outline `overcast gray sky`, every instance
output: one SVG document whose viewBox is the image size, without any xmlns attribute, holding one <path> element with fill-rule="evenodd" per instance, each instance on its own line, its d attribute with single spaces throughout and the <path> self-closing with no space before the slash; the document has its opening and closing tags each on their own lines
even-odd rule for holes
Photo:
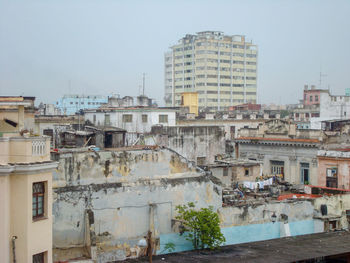
<svg viewBox="0 0 350 263">
<path fill-rule="evenodd" d="M 258 85 L 258 103 L 295 103 L 302 98 L 303 84 L 318 84 L 320 71 L 327 75 L 323 80 L 325 88 L 329 85 L 333 93 L 343 94 L 345 88 L 350 88 L 350 1 L 320 1 L 312 0 L 270 1 L 266 0 L 246 1 L 212 1 L 198 0 L 176 1 L 116 1 L 101 0 L 91 1 L 86 0 L 34 1 L 0 0 L 0 95 L 28 95 L 36 96 L 38 101 L 52 103 L 64 94 L 68 93 L 138 95 L 142 79 L 142 72 L 146 72 L 146 94 L 156 99 L 162 106 L 164 91 L 164 52 L 186 34 L 209 30 L 218 30 L 230 35 L 237 34 L 244 34 L 259 46 Z"/>
</svg>

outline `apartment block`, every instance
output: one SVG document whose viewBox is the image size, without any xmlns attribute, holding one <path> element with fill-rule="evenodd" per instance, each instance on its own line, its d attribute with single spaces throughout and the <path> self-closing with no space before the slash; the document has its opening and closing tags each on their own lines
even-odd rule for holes
<svg viewBox="0 0 350 263">
<path fill-rule="evenodd" d="M 206 31 L 191 35 L 187 35 L 179 41 L 179 43 L 171 47 L 169 51 L 165 53 L 165 102 L 166 106 L 180 106 L 181 102 L 181 93 L 186 92 L 197 92 L 199 110 L 215 111 L 226 110 L 231 106 L 246 103 L 257 103 L 257 61 L 258 49 L 256 45 L 249 41 L 242 35 L 236 35 L 230 36 L 218 31 Z"/>
</svg>

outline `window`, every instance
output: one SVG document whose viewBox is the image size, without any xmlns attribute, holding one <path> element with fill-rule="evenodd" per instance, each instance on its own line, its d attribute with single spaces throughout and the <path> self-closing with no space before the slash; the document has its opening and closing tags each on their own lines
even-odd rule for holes
<svg viewBox="0 0 350 263">
<path fill-rule="evenodd" d="M 123 114 L 122 116 L 122 120 L 125 124 L 126 123 L 132 122 L 132 114 Z"/>
<path fill-rule="evenodd" d="M 315 95 L 315 102 L 318 102 L 318 95 Z"/>
<path fill-rule="evenodd" d="M 249 176 L 249 168 L 245 168 L 245 176 Z"/>
<path fill-rule="evenodd" d="M 33 190 L 32 209 L 32 215 L 33 219 L 39 218 L 44 216 L 44 199 L 45 187 L 45 183 L 43 182 L 39 182 L 37 183 L 33 183 Z"/>
<path fill-rule="evenodd" d="M 168 115 L 159 115 L 159 123 L 168 123 Z"/>
<path fill-rule="evenodd" d="M 33 255 L 33 263 L 44 263 L 45 261 L 44 259 L 45 253 L 41 253 Z"/>
<path fill-rule="evenodd" d="M 309 98 L 310 103 L 311 102 L 313 101 L 313 97 L 311 95 Z"/>
<path fill-rule="evenodd" d="M 198 166 L 203 165 L 206 163 L 206 157 L 197 157 L 197 164 Z"/>
<path fill-rule="evenodd" d="M 276 175 L 277 174 L 281 174 L 284 179 L 284 162 L 282 161 L 271 161 L 271 173 Z"/>
<path fill-rule="evenodd" d="M 105 114 L 105 118 L 104 123 L 106 125 L 110 125 L 110 115 L 109 114 Z"/>
<path fill-rule="evenodd" d="M 337 167 L 330 167 L 332 168 L 327 168 L 326 173 L 326 187 L 338 188 L 337 171 Z"/>
<path fill-rule="evenodd" d="M 142 121 L 143 123 L 147 123 L 148 121 L 148 115 L 143 114 L 142 117 Z"/>
<path fill-rule="evenodd" d="M 70 104 L 73 104 L 73 102 L 70 102 Z"/>
<path fill-rule="evenodd" d="M 310 183 L 309 172 L 309 163 L 300 163 L 301 171 L 300 170 L 301 176 L 301 183 L 304 184 L 308 184 Z"/>
<path fill-rule="evenodd" d="M 223 169 L 223 176 L 228 176 L 228 169 L 229 168 L 225 167 Z"/>
</svg>

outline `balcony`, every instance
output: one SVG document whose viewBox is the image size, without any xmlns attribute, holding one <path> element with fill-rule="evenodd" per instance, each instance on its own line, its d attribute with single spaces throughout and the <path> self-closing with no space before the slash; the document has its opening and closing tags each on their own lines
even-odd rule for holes
<svg viewBox="0 0 350 263">
<path fill-rule="evenodd" d="M 29 136 L 27 137 L 19 136 L 17 137 L 0 137 L 0 165 L 26 163 L 37 163 L 50 161 L 50 136 Z"/>
</svg>

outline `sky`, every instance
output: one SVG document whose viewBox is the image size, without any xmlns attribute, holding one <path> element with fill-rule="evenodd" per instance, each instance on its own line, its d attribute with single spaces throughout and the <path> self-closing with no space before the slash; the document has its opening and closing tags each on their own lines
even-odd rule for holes
<svg viewBox="0 0 350 263">
<path fill-rule="evenodd" d="M 114 0 L 41 0 L 0 0 L 0 95 L 20 95 L 38 97 L 36 102 L 53 103 L 65 94 L 98 94 L 107 95 L 114 94 L 136 96 L 140 94 L 143 73 L 145 73 L 145 93 L 163 106 L 164 86 L 164 52 L 185 35 L 208 30 L 221 31 L 228 35 L 242 34 L 258 45 L 258 103 L 273 103 L 277 104 L 296 103 L 301 99 L 304 84 L 312 84 L 319 85 L 320 72 L 325 75 L 322 79 L 321 88 L 328 88 L 336 95 L 344 94 L 345 88 L 350 88 L 350 1 L 331 0 L 327 1 L 317 0 L 247 0 L 233 1 L 217 0 L 213 1 L 199 0 L 158 1 Z"/>
</svg>

